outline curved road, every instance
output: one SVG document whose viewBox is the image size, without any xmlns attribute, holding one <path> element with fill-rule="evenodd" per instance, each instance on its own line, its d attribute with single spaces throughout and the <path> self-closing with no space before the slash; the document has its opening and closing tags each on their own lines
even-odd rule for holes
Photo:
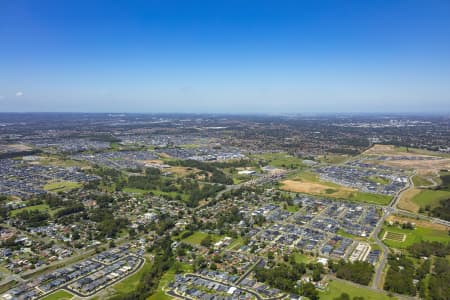
<svg viewBox="0 0 450 300">
<path fill-rule="evenodd" d="M 389 248 L 378 238 L 379 234 L 386 219 L 390 214 L 396 210 L 396 206 L 403 192 L 410 188 L 412 184 L 412 177 L 414 174 L 408 178 L 408 185 L 398 192 L 396 194 L 391 202 L 387 207 L 383 208 L 383 214 L 378 223 L 375 229 L 372 234 L 372 236 L 377 245 L 381 248 L 382 252 L 382 256 L 378 265 L 376 269 L 374 279 L 372 283 L 372 288 L 379 289 L 383 289 L 380 287 L 383 271 L 386 265 L 389 252 Z"/>
<path fill-rule="evenodd" d="M 287 296 L 285 295 L 287 294 L 283 294 L 277 297 L 267 298 L 265 298 L 260 295 L 256 292 L 243 287 L 231 284 L 227 282 L 224 282 L 204 276 L 198 274 L 188 273 L 187 272 L 186 276 L 200 278 L 228 286 L 233 286 L 237 287 L 241 290 L 251 294 L 255 296 L 257 300 L 278 300 L 282 299 Z M 173 291 L 165 291 L 170 295 L 175 296 L 183 299 L 187 299 L 191 300 L 191 298 L 183 296 L 178 294 Z"/>
</svg>

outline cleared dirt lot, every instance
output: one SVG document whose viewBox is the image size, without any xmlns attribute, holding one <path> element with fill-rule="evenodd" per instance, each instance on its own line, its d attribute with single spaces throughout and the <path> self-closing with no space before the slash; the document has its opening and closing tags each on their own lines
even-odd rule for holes
<svg viewBox="0 0 450 300">
<path fill-rule="evenodd" d="M 395 159 L 397 157 L 409 157 L 413 159 L 409 159 L 374 161 L 377 163 L 383 165 L 405 169 L 415 169 L 420 174 L 435 174 L 442 169 L 450 169 L 450 158 L 441 157 L 445 154 L 434 153 L 430 151 L 415 149 L 411 149 L 408 151 L 402 148 L 398 148 L 391 145 L 374 145 L 363 153 L 364 155 L 389 156 Z"/>
<path fill-rule="evenodd" d="M 410 188 L 402 193 L 401 197 L 398 203 L 398 208 L 413 212 L 418 212 L 420 208 L 421 207 L 412 201 L 412 200 L 416 195 L 420 193 L 421 190 L 416 188 Z"/>
<path fill-rule="evenodd" d="M 281 182 L 282 184 L 281 189 L 287 190 L 287 191 L 303 193 L 328 196 L 339 198 L 343 198 L 347 197 L 354 192 L 358 190 L 345 187 L 336 187 L 327 185 L 320 183 L 309 181 L 304 180 L 302 181 L 286 180 Z"/>
</svg>

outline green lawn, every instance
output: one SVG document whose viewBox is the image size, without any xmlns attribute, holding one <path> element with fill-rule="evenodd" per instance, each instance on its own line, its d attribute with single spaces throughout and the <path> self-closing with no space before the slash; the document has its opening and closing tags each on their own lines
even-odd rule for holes
<svg viewBox="0 0 450 300">
<path fill-rule="evenodd" d="M 298 253 L 300 252 L 295 252 L 294 254 L 296 263 L 304 263 L 306 264 L 311 262 L 315 259 L 312 257 L 304 254 Z"/>
<path fill-rule="evenodd" d="M 414 154 L 427 155 L 439 157 L 448 158 L 450 157 L 450 154 L 448 153 L 437 152 L 423 149 L 413 148 L 399 147 L 395 147 L 395 149 L 401 153 L 402 152 L 412 153 Z"/>
<path fill-rule="evenodd" d="M 146 261 L 142 267 L 139 271 L 113 286 L 113 287 L 118 294 L 126 295 L 136 289 L 142 276 L 151 269 L 151 263 L 147 261 Z"/>
<path fill-rule="evenodd" d="M 348 200 L 352 201 L 361 202 L 371 203 L 373 204 L 386 205 L 390 203 L 392 199 L 392 196 L 379 194 L 375 194 L 363 192 L 354 192 L 349 195 Z"/>
<path fill-rule="evenodd" d="M 388 246 L 393 248 L 404 249 L 413 244 L 422 241 L 427 241 L 450 242 L 450 237 L 447 231 L 431 229 L 422 227 L 417 227 L 411 230 L 399 228 L 398 226 L 390 226 L 384 225 L 382 230 L 380 233 L 380 238 L 384 237 L 384 232 L 387 231 L 395 233 L 401 233 L 406 235 L 406 239 L 403 242 L 386 239 L 382 241 Z"/>
<path fill-rule="evenodd" d="M 324 182 L 321 181 L 317 173 L 312 172 L 308 171 L 299 171 L 301 172 L 296 172 L 288 177 L 290 179 L 303 181 L 304 180 L 308 181 L 324 183 Z M 327 182 L 325 183 L 331 187 L 338 187 L 340 186 L 336 184 L 331 182 Z"/>
<path fill-rule="evenodd" d="M 290 155 L 284 152 L 279 152 L 281 153 L 268 153 L 253 155 L 252 158 L 262 161 L 271 166 L 281 168 L 295 168 L 304 167 L 303 160 L 299 158 Z"/>
<path fill-rule="evenodd" d="M 168 196 L 172 198 L 174 198 L 178 195 L 180 195 L 182 200 L 187 200 L 188 196 L 189 195 L 179 193 L 177 192 L 164 192 L 160 190 L 148 190 L 133 188 L 127 187 L 123 189 L 124 192 L 133 193 L 142 195 L 143 194 L 151 193 L 156 196 Z"/>
<path fill-rule="evenodd" d="M 73 297 L 74 296 L 70 293 L 64 290 L 59 290 L 41 299 L 44 300 L 57 300 L 72 299 Z"/>
<path fill-rule="evenodd" d="M 417 175 L 416 175 L 412 177 L 412 181 L 415 187 L 423 186 L 428 186 L 432 185 L 432 181 L 431 183 L 427 178 Z"/>
<path fill-rule="evenodd" d="M 334 154 L 325 154 L 327 155 L 317 157 L 321 163 L 333 164 L 337 164 L 342 163 L 349 159 L 350 156 L 348 155 Z"/>
<path fill-rule="evenodd" d="M 170 282 L 174 280 L 176 273 L 175 274 L 175 269 L 173 267 L 165 273 L 162 277 L 160 281 L 157 289 L 155 293 L 148 298 L 148 300 L 166 300 L 173 299 L 173 298 L 165 294 L 163 290 Z M 192 266 L 186 265 L 187 264 L 182 264 L 182 272 L 192 272 Z"/>
<path fill-rule="evenodd" d="M 237 250 L 244 245 L 244 241 L 243 241 L 242 237 L 238 237 L 238 238 L 232 241 L 226 248 L 228 250 Z"/>
<path fill-rule="evenodd" d="M 46 204 L 39 204 L 41 205 L 28 206 L 26 207 L 13 210 L 10 212 L 11 216 L 14 216 L 23 211 L 28 210 L 37 210 L 42 211 L 49 210 L 49 206 Z"/>
<path fill-rule="evenodd" d="M 56 182 L 52 182 L 47 184 L 43 186 L 43 189 L 54 192 L 64 191 L 68 191 L 73 189 L 78 188 L 82 186 L 82 184 L 77 182 L 63 181 L 60 181 Z"/>
<path fill-rule="evenodd" d="M 193 234 L 182 240 L 182 242 L 193 245 L 200 245 L 201 241 L 206 237 L 210 234 L 208 234 L 203 232 L 197 231 L 193 233 Z M 213 242 L 215 242 L 219 241 L 222 237 L 217 235 L 215 235 L 211 234 Z"/>
<path fill-rule="evenodd" d="M 337 297 L 338 297 L 343 293 L 349 294 L 351 299 L 356 296 L 360 297 L 364 297 L 365 300 L 380 300 L 397 299 L 393 298 L 387 296 L 386 294 L 377 292 L 372 290 L 360 287 L 341 281 L 334 280 L 329 283 L 326 291 L 319 293 L 320 299 L 323 300 L 332 300 Z"/>
<path fill-rule="evenodd" d="M 372 182 L 381 184 L 382 185 L 386 185 L 390 183 L 390 180 L 386 178 L 378 176 L 372 176 L 368 177 L 368 180 L 372 181 Z"/>
<path fill-rule="evenodd" d="M 138 194 L 145 194 L 149 192 L 150 192 L 150 190 L 146 190 L 142 189 L 132 188 L 127 187 L 123 189 L 124 192 Z"/>
<path fill-rule="evenodd" d="M 435 207 L 439 206 L 439 202 L 442 200 L 450 198 L 450 191 L 438 190 L 424 190 L 420 192 L 420 193 L 413 197 L 412 201 L 418 205 L 422 208 L 424 208 L 429 205 L 431 209 Z"/>
</svg>

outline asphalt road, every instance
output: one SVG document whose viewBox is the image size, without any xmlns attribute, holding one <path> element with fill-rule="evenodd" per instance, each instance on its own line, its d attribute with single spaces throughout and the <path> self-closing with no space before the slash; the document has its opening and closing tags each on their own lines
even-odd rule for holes
<svg viewBox="0 0 450 300">
<path fill-rule="evenodd" d="M 374 278 L 372 284 L 372 288 L 378 289 L 382 289 L 381 284 L 382 277 L 383 271 L 387 263 L 387 259 L 389 254 L 389 249 L 378 237 L 384 223 L 386 219 L 391 213 L 395 211 L 395 208 L 400 198 L 402 193 L 408 189 L 412 184 L 412 175 L 408 179 L 408 185 L 404 188 L 398 192 L 396 194 L 391 202 L 387 207 L 383 208 L 383 215 L 372 234 L 372 238 L 373 237 L 377 245 L 381 248 L 382 252 L 381 259 L 376 269 Z"/>
</svg>

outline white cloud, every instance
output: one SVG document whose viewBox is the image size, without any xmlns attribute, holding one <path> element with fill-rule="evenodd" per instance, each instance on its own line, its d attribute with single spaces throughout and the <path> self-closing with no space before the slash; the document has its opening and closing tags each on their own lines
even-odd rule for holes
<svg viewBox="0 0 450 300">
<path fill-rule="evenodd" d="M 24 95 L 25 94 L 21 91 L 17 91 L 19 92 L 16 92 L 16 97 L 20 97 Z"/>
<path fill-rule="evenodd" d="M 4 96 L 2 95 L 0 95 L 0 100 L 4 98 Z"/>
</svg>

